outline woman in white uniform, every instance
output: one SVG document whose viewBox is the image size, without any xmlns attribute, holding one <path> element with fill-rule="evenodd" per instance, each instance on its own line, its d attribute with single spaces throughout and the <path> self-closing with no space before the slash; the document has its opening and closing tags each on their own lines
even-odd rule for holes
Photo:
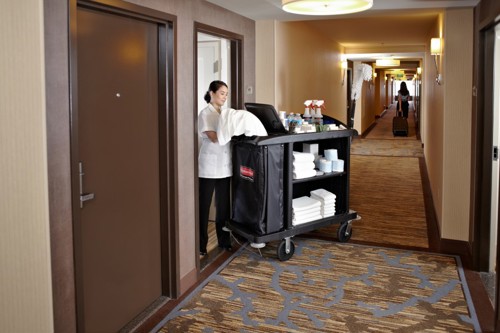
<svg viewBox="0 0 500 333">
<path fill-rule="evenodd" d="M 208 231 L 208 220 L 212 196 L 215 190 L 216 226 L 216 231 L 219 247 L 231 251 L 231 242 L 229 232 L 222 230 L 230 216 L 230 179 L 232 175 L 232 170 L 231 149 L 230 142 L 224 145 L 220 145 L 217 138 L 217 129 L 221 108 L 226 101 L 228 94 L 228 87 L 223 81 L 212 81 L 204 98 L 208 105 L 200 113 L 198 119 L 198 133 L 202 140 L 198 161 L 199 179 L 199 201 L 200 255 L 207 255 Z"/>
</svg>

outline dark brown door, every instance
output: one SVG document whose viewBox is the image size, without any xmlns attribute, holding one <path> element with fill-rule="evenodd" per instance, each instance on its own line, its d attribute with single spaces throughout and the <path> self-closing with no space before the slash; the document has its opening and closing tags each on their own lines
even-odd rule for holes
<svg viewBox="0 0 500 333">
<path fill-rule="evenodd" d="M 79 323 L 80 330 L 86 332 L 116 332 L 161 296 L 160 191 L 159 159 L 158 88 L 158 29 L 156 24 L 119 15 L 78 7 L 77 12 L 78 141 L 78 157 L 82 167 L 81 185 L 84 201 L 80 210 L 78 241 L 80 249 L 76 264 L 78 269 Z"/>
</svg>

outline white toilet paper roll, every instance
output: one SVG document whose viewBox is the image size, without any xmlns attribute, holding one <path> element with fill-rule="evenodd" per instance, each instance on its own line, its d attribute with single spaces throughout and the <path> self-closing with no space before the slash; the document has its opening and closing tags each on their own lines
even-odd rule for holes
<svg viewBox="0 0 500 333">
<path fill-rule="evenodd" d="M 325 155 L 325 158 L 331 161 L 339 159 L 338 158 L 338 153 L 336 149 L 328 149 L 324 151 Z"/>
<path fill-rule="evenodd" d="M 319 160 L 319 167 L 320 171 L 322 171 L 326 173 L 332 172 L 332 162 L 326 159 L 323 159 L 323 158 Z"/>
<path fill-rule="evenodd" d="M 343 172 L 344 170 L 344 160 L 332 160 L 331 163 L 332 167 L 332 171 L 339 172 Z"/>
</svg>

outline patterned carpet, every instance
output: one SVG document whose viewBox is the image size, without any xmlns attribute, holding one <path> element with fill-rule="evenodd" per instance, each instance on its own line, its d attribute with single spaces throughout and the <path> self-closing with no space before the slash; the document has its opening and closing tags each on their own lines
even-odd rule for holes
<svg viewBox="0 0 500 333">
<path fill-rule="evenodd" d="M 275 244 L 270 243 L 262 250 L 262 257 L 253 249 L 242 248 L 227 261 L 227 266 L 222 267 L 195 290 L 156 327 L 154 332 L 287 332 L 476 332 L 480 331 L 458 257 L 350 244 L 345 244 L 311 239 L 295 238 L 296 249 L 294 255 L 289 261 L 281 262 L 276 259 Z"/>
<path fill-rule="evenodd" d="M 420 157 L 424 156 L 420 141 L 416 140 L 407 140 L 371 139 L 355 138 L 352 143 L 351 148 L 351 154 L 356 155 L 381 156 Z"/>
<path fill-rule="evenodd" d="M 360 215 L 362 220 L 354 221 L 351 241 L 382 245 L 383 246 L 395 245 L 428 249 L 427 224 L 424 199 L 418 158 L 351 155 L 350 201 L 348 205 Z M 336 238 L 338 225 L 331 226 L 313 231 L 309 235 L 321 238 Z"/>
<path fill-rule="evenodd" d="M 350 240 L 385 246 L 395 245 L 428 249 L 426 209 L 424 199 L 421 172 L 420 168 L 422 164 L 423 152 L 421 141 L 417 139 L 415 132 L 414 111 L 411 105 L 408 120 L 410 131 L 408 137 L 393 137 L 392 132 L 392 120 L 396 112 L 394 103 L 387 111 L 382 118 L 377 119 L 377 125 L 362 139 L 353 140 L 351 152 L 350 208 L 358 212 L 362 219 L 353 223 L 353 236 Z M 334 234 L 337 230 L 328 230 Z"/>
</svg>

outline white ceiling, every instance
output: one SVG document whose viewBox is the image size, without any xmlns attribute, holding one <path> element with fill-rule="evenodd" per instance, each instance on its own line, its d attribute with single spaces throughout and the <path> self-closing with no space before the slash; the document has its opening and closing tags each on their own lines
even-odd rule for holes
<svg viewBox="0 0 500 333">
<path fill-rule="evenodd" d="M 311 16 L 291 14 L 283 11 L 281 7 L 281 0 L 205 0 L 256 21 L 263 20 L 294 21 L 306 21 L 319 32 L 334 40 L 345 47 L 350 59 L 366 60 L 392 56 L 402 59 L 415 59 L 422 58 L 427 44 L 429 32 L 435 24 L 439 13 L 445 8 L 466 7 L 475 7 L 479 0 L 376 0 L 370 10 L 354 14 L 330 16 Z"/>
<path fill-rule="evenodd" d="M 205 0 L 215 4 L 253 20 L 266 20 L 273 19 L 282 21 L 305 20 L 311 19 L 310 16 L 292 14 L 285 12 L 281 9 L 281 0 Z M 377 15 L 382 11 L 406 10 L 409 14 L 409 10 L 436 9 L 456 7 L 474 7 L 480 0 L 374 0 L 373 7 L 369 10 L 362 13 L 352 14 L 340 16 L 317 17 L 320 19 L 332 19 L 344 17 L 359 17 L 367 15 Z"/>
</svg>

